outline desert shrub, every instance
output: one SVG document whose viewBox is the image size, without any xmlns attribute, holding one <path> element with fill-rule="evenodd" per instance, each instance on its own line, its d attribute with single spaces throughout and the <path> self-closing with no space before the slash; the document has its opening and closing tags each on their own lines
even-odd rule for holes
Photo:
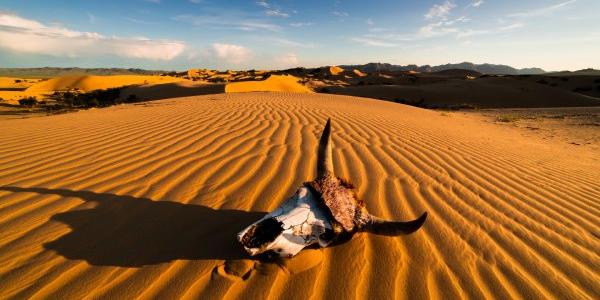
<svg viewBox="0 0 600 300">
<path fill-rule="evenodd" d="M 594 88 L 590 86 L 586 86 L 584 87 L 576 87 L 574 90 L 573 88 L 573 92 L 585 92 L 590 91 Z"/>
<path fill-rule="evenodd" d="M 536 83 L 544 84 L 548 84 L 548 80 L 547 82 L 545 79 L 541 79 L 535 82 L 538 82 Z"/>
<path fill-rule="evenodd" d="M 512 115 L 508 114 L 510 115 L 506 115 L 498 116 L 496 117 L 496 121 L 501 122 L 514 122 L 518 120 L 519 118 L 519 117 L 515 115 Z"/>
<path fill-rule="evenodd" d="M 560 80 L 563 81 L 567 81 L 570 79 L 567 77 L 561 77 Z"/>
<path fill-rule="evenodd" d="M 551 83 L 550 86 L 555 87 L 557 86 L 557 83 Z"/>
<path fill-rule="evenodd" d="M 26 107 L 32 107 L 37 104 L 37 100 L 36 97 L 30 96 L 31 97 L 26 97 L 18 100 L 19 104 L 20 105 Z"/>
<path fill-rule="evenodd" d="M 101 106 L 100 103 L 97 98 L 89 98 L 86 103 L 86 107 L 97 107 Z"/>
<path fill-rule="evenodd" d="M 449 105 L 449 106 L 445 108 L 452 110 L 470 109 L 477 109 L 477 107 L 473 105 L 466 103 L 463 103 L 459 104 Z"/>
<path fill-rule="evenodd" d="M 66 105 L 70 107 L 81 107 L 85 108 L 94 107 L 104 107 L 117 104 L 121 103 L 118 99 L 120 95 L 120 90 L 115 88 L 111 89 L 101 90 L 92 91 L 87 93 L 79 93 L 68 91 L 56 92 L 50 97 L 62 104 Z"/>
<path fill-rule="evenodd" d="M 600 78 L 596 79 L 595 78 L 594 83 L 600 83 Z"/>
<path fill-rule="evenodd" d="M 134 94 L 129 94 L 131 95 L 128 95 L 125 101 L 126 102 L 131 103 L 129 102 L 134 102 L 138 101 L 138 97 Z"/>
<path fill-rule="evenodd" d="M 410 104 L 414 101 L 409 100 L 411 99 L 401 98 L 396 98 L 392 100 L 394 102 L 404 104 Z"/>
<path fill-rule="evenodd" d="M 14 82 L 16 83 L 20 83 L 23 81 L 19 79 L 15 79 Z"/>
</svg>

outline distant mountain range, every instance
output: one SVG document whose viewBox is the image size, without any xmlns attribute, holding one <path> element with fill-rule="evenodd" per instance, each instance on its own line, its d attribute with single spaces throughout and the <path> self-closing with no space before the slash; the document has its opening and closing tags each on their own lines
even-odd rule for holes
<svg viewBox="0 0 600 300">
<path fill-rule="evenodd" d="M 546 74 L 550 76 L 589 75 L 596 75 L 600 74 L 600 70 L 591 69 L 587 69 L 576 71 L 567 71 L 548 73 L 540 68 L 529 68 L 517 69 L 506 65 L 486 64 L 476 64 L 468 62 L 454 64 L 447 64 L 434 66 L 426 65 L 419 66 L 414 64 L 408 65 L 395 65 L 387 63 L 369 63 L 361 65 L 341 65 L 340 67 L 350 71 L 354 69 L 369 73 L 377 72 L 410 71 L 414 71 L 424 73 L 456 69 L 460 69 L 474 71 L 484 74 L 517 75 L 529 75 Z M 148 70 L 136 68 L 81 68 L 75 67 L 69 68 L 47 67 L 39 68 L 0 68 L 0 76 L 28 78 L 47 78 L 70 75 L 156 75 L 172 73 L 174 71 L 154 70 Z"/>
<path fill-rule="evenodd" d="M 75 67 L 71 68 L 45 67 L 40 68 L 0 68 L 0 76 L 13 77 L 45 78 L 58 77 L 56 76 L 79 75 L 156 75 L 166 73 L 166 71 L 154 70 L 148 70 L 133 68 L 79 68 Z"/>
<path fill-rule="evenodd" d="M 434 72 L 452 69 L 461 69 L 475 71 L 485 74 L 521 75 L 528 74 L 542 74 L 547 72 L 540 68 L 529 68 L 517 69 L 506 65 L 484 64 L 476 64 L 468 62 L 462 62 L 464 63 L 452 64 L 447 64 L 435 66 L 425 65 L 420 66 L 412 64 L 413 65 L 394 65 L 387 63 L 369 63 L 362 65 L 347 65 L 339 66 L 348 70 L 357 69 L 363 72 L 371 73 L 372 72 L 393 71 L 403 71 L 430 72 Z"/>
</svg>

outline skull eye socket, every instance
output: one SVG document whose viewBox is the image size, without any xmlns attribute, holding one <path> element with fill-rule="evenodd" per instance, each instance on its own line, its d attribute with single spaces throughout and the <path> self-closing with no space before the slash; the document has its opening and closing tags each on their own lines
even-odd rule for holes
<svg viewBox="0 0 600 300">
<path fill-rule="evenodd" d="M 283 223 L 279 221 L 274 218 L 268 218 L 252 226 L 247 232 L 242 239 L 241 243 L 248 248 L 260 248 L 261 246 L 271 242 L 275 240 L 275 238 L 281 234 L 283 230 Z"/>
</svg>

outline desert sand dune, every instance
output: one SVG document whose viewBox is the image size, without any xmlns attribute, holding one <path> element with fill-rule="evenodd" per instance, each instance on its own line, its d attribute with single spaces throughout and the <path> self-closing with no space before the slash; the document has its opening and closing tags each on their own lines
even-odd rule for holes
<svg viewBox="0 0 600 300">
<path fill-rule="evenodd" d="M 120 75 L 100 76 L 78 75 L 70 75 L 72 76 L 57 77 L 39 82 L 35 79 L 27 79 L 29 82 L 25 84 L 26 89 L 18 91 L 0 91 L 0 96 L 6 100 L 12 100 L 13 102 L 21 98 L 31 96 L 36 97 L 41 101 L 46 95 L 51 94 L 55 91 L 61 91 L 75 89 L 84 92 L 95 90 L 124 87 L 124 86 L 154 84 L 163 84 L 181 82 L 186 82 L 186 79 L 168 76 L 144 75 Z M 10 82 L 11 78 L 4 78 L 0 77 L 0 86 L 6 82 Z"/>
<path fill-rule="evenodd" d="M 345 70 L 337 66 L 332 66 L 330 67 L 329 68 L 329 73 L 332 75 L 339 75 L 343 73 L 344 71 Z"/>
<path fill-rule="evenodd" d="M 359 77 L 364 77 L 368 75 L 364 73 L 359 70 L 355 69 L 351 71 L 354 72 L 352 73 Z"/>
<path fill-rule="evenodd" d="M 330 93 L 390 100 L 396 101 L 404 99 L 412 103 L 420 102 L 425 105 L 436 106 L 442 106 L 468 104 L 478 108 L 482 108 L 565 107 L 600 106 L 600 99 L 569 91 L 561 88 L 557 88 L 527 80 L 509 77 L 491 77 L 489 78 L 479 78 L 475 80 L 445 80 L 438 82 L 426 84 L 406 85 L 370 85 L 346 87 L 332 86 L 327 88 Z"/>
<path fill-rule="evenodd" d="M 250 299 L 351 298 L 452 299 L 522 298 L 598 299 L 600 295 L 600 154 L 587 148 L 523 137 L 512 129 L 458 114 L 447 114 L 381 101 L 337 95 L 284 93 L 249 93 L 199 96 L 117 106 L 49 117 L 2 121 L 0 141 L 0 298 L 77 298 Z M 411 220 L 424 210 L 430 214 L 424 227 L 412 235 L 394 238 L 360 234 L 347 243 L 328 248 L 304 250 L 294 259 L 272 262 L 251 260 L 235 242 L 234 233 L 274 208 L 300 184 L 315 175 L 317 139 L 328 116 L 333 119 L 334 163 L 337 174 L 353 182 L 369 211 L 386 219 Z"/>
<path fill-rule="evenodd" d="M 188 81 L 181 81 L 179 82 L 165 83 L 149 84 L 124 88 L 121 92 L 121 97 L 125 98 L 131 95 L 136 95 L 137 99 L 144 100 L 156 100 L 179 97 L 214 94 L 225 93 L 225 84 L 211 83 Z"/>
<path fill-rule="evenodd" d="M 228 93 L 255 92 L 261 91 L 268 92 L 281 92 L 304 93 L 312 93 L 311 89 L 299 83 L 299 78 L 289 75 L 273 75 L 265 80 L 259 81 L 249 81 L 229 83 L 225 87 L 225 92 Z"/>
<path fill-rule="evenodd" d="M 76 75 L 74 76 L 57 77 L 44 81 L 40 82 L 29 87 L 27 91 L 31 93 L 39 93 L 50 92 L 58 90 L 76 89 L 84 91 L 88 91 L 100 89 L 105 89 L 133 85 L 156 83 L 163 83 L 178 82 L 185 79 L 166 76 L 123 75 L 101 76 Z"/>
</svg>

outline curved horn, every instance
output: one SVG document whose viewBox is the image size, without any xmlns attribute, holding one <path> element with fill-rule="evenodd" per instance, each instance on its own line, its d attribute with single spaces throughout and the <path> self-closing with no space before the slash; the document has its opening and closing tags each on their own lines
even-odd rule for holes
<svg viewBox="0 0 600 300">
<path fill-rule="evenodd" d="M 362 229 L 364 231 L 376 234 L 389 236 L 406 235 L 416 231 L 421 228 L 425 221 L 427 216 L 427 211 L 418 218 L 412 221 L 405 222 L 387 221 L 374 216 L 370 216 Z"/>
<path fill-rule="evenodd" d="M 334 171 L 333 167 L 332 150 L 332 144 L 330 135 L 331 131 L 331 121 L 329 118 L 320 137 L 318 152 L 317 165 L 317 177 L 322 177 L 329 174 L 333 175 Z"/>
</svg>

